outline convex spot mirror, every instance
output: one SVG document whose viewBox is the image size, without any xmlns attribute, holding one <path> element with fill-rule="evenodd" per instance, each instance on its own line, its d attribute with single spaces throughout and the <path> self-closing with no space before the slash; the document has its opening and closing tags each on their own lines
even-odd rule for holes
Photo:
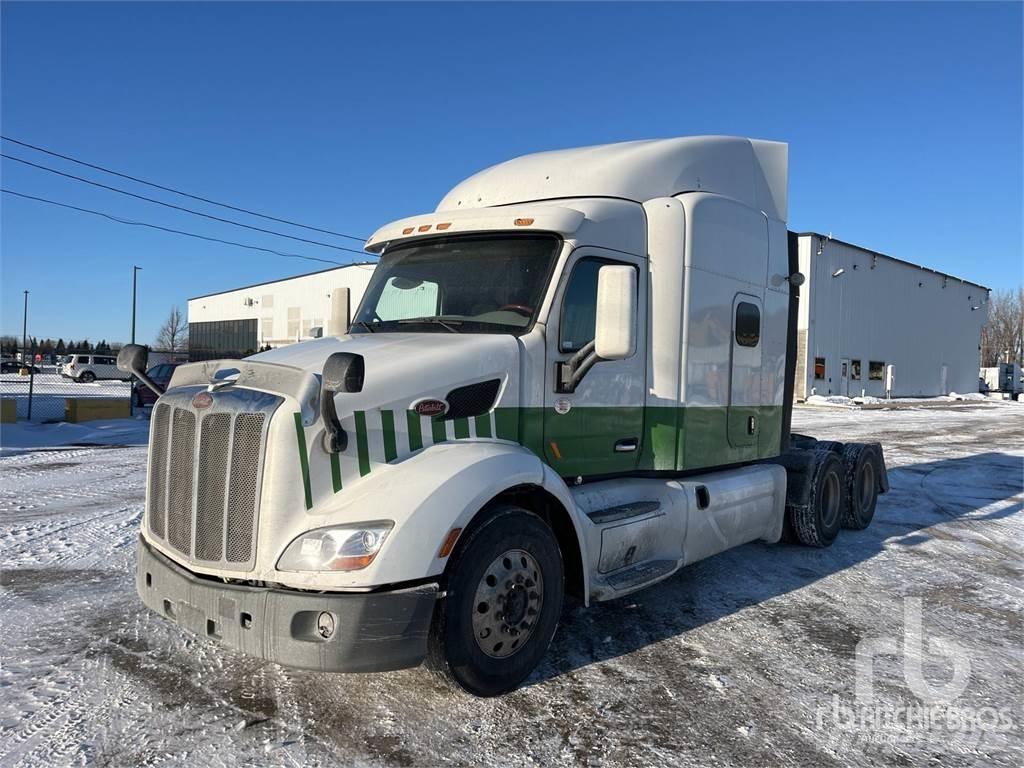
<svg viewBox="0 0 1024 768">
<path fill-rule="evenodd" d="M 595 332 L 595 353 L 600 360 L 621 360 L 632 356 L 636 350 L 637 312 L 637 269 L 623 265 L 605 265 L 599 270 L 597 296 Z"/>
</svg>

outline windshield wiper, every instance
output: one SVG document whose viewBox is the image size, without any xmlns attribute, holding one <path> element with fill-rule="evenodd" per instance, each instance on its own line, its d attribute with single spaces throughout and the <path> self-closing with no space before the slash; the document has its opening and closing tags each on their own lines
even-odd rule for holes
<svg viewBox="0 0 1024 768">
<path fill-rule="evenodd" d="M 364 328 L 371 333 L 375 333 L 376 329 L 373 328 L 371 324 L 370 324 L 365 321 L 357 320 L 352 323 L 353 326 L 360 326 Z"/>
<path fill-rule="evenodd" d="M 424 317 L 400 319 L 395 322 L 402 324 L 422 323 L 439 325 L 443 327 L 451 333 L 458 333 L 462 332 L 451 324 L 461 324 L 461 321 L 445 320 L 437 316 L 430 316 Z"/>
</svg>

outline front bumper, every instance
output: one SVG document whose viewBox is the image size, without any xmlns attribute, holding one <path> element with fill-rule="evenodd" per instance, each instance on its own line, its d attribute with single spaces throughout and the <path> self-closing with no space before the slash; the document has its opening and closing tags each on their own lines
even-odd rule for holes
<svg viewBox="0 0 1024 768">
<path fill-rule="evenodd" d="M 140 538 L 138 549 L 136 583 L 138 593 L 146 606 L 198 635 L 212 639 L 244 653 L 287 666 L 329 672 L 365 672 L 393 670 L 416 666 L 423 661 L 438 585 L 430 584 L 400 590 L 371 593 L 317 593 L 229 584 L 196 576 L 157 552 Z M 325 640 L 318 631 L 318 617 L 325 612 L 333 616 L 334 633 Z"/>
</svg>

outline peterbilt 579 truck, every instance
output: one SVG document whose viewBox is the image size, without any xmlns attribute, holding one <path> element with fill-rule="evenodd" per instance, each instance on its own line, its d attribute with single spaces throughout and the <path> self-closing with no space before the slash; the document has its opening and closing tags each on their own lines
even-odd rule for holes
<svg viewBox="0 0 1024 768">
<path fill-rule="evenodd" d="M 347 335 L 315 339 L 240 359 L 199 362 L 178 367 L 152 411 L 146 503 L 138 549 L 137 589 L 145 605 L 193 632 L 282 665 L 336 672 L 392 670 L 424 662 L 473 695 L 494 695 L 513 689 L 533 671 L 553 637 L 566 594 L 587 605 L 624 596 L 671 576 L 684 566 L 746 542 L 792 540 L 815 547 L 830 546 L 840 529 L 867 527 L 888 480 L 879 444 L 821 442 L 791 433 L 799 275 L 794 240 L 787 231 L 787 144 L 730 137 L 686 137 L 538 153 L 493 166 L 458 184 L 432 212 L 384 225 L 365 244 L 380 259 Z M 147 383 L 144 348 L 126 347 L 118 363 Z"/>
</svg>

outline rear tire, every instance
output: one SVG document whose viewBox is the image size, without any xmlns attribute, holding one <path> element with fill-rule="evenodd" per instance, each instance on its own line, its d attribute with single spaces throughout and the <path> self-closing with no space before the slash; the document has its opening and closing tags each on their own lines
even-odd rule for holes
<svg viewBox="0 0 1024 768">
<path fill-rule="evenodd" d="M 823 547 L 830 546 L 838 534 L 846 507 L 846 492 L 845 475 L 842 464 L 837 454 L 829 450 L 820 450 L 815 452 L 816 460 L 811 471 L 809 500 L 807 506 L 792 508 L 790 517 L 794 534 L 800 543 L 808 546 Z"/>
<path fill-rule="evenodd" d="M 96 375 L 90 371 L 85 371 L 78 378 L 79 383 L 93 383 L 96 379 Z"/>
<path fill-rule="evenodd" d="M 447 569 L 446 596 L 437 602 L 428 640 L 427 666 L 450 682 L 472 694 L 485 697 L 494 696 L 513 690 L 532 672 L 546 652 L 559 622 L 564 590 L 564 567 L 557 540 L 550 527 L 538 516 L 522 508 L 504 505 L 471 530 L 458 544 Z"/>
<path fill-rule="evenodd" d="M 879 485 L 878 466 L 873 445 L 852 443 L 845 446 L 843 453 L 847 502 L 841 526 L 848 529 L 861 530 L 867 528 L 873 518 L 877 504 Z"/>
</svg>

